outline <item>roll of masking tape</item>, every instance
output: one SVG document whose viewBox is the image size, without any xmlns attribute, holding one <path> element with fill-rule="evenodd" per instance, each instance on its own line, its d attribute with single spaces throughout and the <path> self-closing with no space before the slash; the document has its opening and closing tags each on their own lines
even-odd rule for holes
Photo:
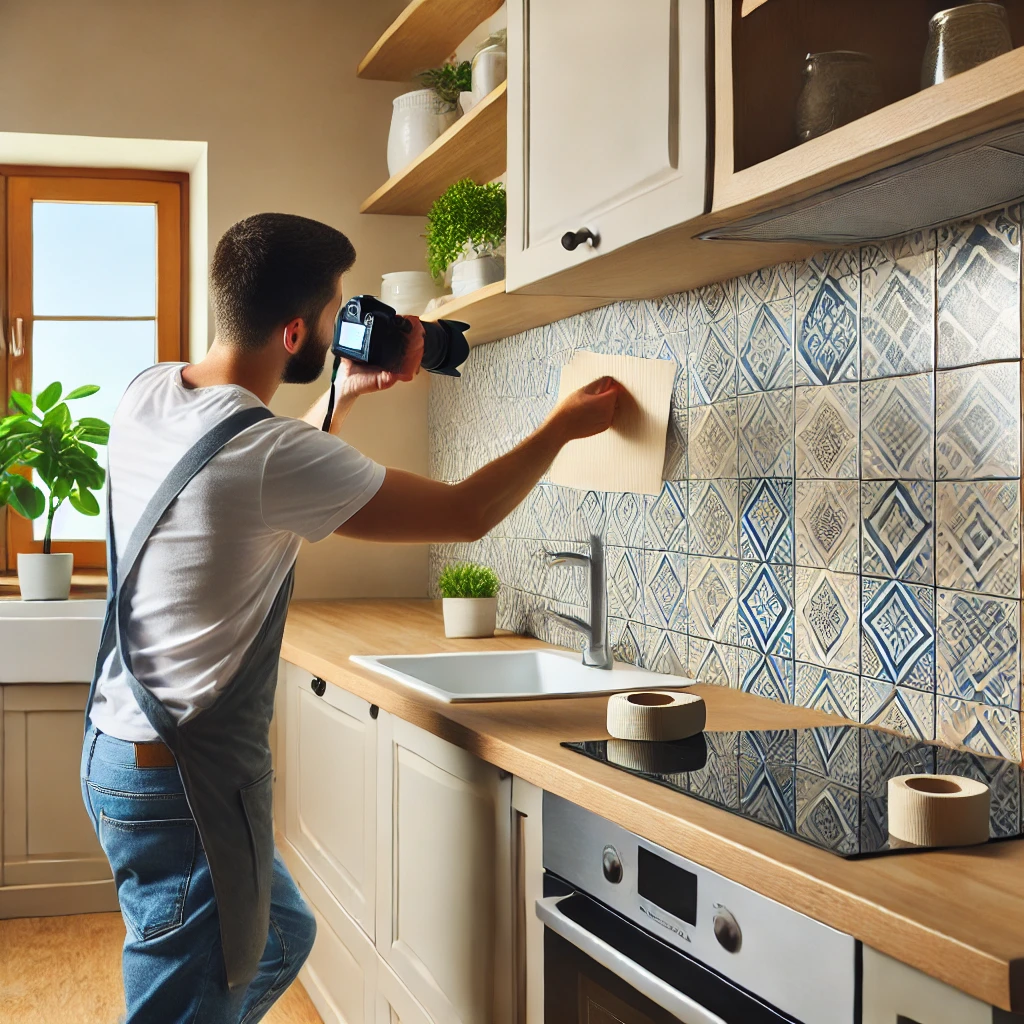
<svg viewBox="0 0 1024 1024">
<path fill-rule="evenodd" d="M 609 698 L 607 709 L 607 730 L 613 738 L 626 740 L 665 741 L 684 739 L 702 731 L 706 723 L 706 707 L 702 697 L 685 692 L 663 691 L 641 691 L 637 692 L 614 694 Z"/>
<path fill-rule="evenodd" d="M 888 825 L 890 836 L 905 843 L 926 847 L 975 845 L 986 842 L 989 837 L 990 794 L 988 785 L 973 779 L 954 775 L 917 774 L 894 777 L 888 780 Z"/>
</svg>

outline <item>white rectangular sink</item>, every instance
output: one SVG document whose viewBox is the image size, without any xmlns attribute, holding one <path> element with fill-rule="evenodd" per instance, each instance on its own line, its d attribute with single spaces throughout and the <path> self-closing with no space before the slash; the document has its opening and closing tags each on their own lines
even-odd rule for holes
<svg viewBox="0 0 1024 1024">
<path fill-rule="evenodd" d="M 556 650 L 497 651 L 385 656 L 351 656 L 353 662 L 418 691 L 450 703 L 533 699 L 560 696 L 580 696 L 641 689 L 676 689 L 694 684 L 698 680 L 655 673 L 627 664 L 616 663 L 611 671 L 585 667 L 578 653 Z"/>
<path fill-rule="evenodd" d="M 32 601 L 0 601 L 0 679 L 0 683 L 89 683 L 93 675 L 105 608 L 104 600 Z"/>
</svg>

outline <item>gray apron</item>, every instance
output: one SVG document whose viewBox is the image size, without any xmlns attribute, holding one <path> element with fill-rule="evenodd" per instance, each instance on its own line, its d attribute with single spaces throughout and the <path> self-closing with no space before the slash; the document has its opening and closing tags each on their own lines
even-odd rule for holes
<svg viewBox="0 0 1024 1024">
<path fill-rule="evenodd" d="M 252 425 L 273 415 L 264 408 L 240 411 L 209 431 L 175 465 L 144 511 L 120 557 L 115 549 L 112 514 L 112 489 L 108 483 L 108 601 L 94 677 L 86 707 L 86 729 L 100 671 L 111 652 L 122 666 L 128 683 L 143 713 L 173 754 L 210 868 L 217 908 L 228 987 L 246 986 L 252 980 L 268 939 L 274 848 L 272 817 L 272 772 L 269 737 L 282 636 L 295 568 L 289 571 L 258 633 L 246 651 L 238 671 L 211 706 L 180 726 L 157 698 L 133 674 L 126 628 L 130 607 L 132 571 L 150 536 L 177 495 L 226 443 Z"/>
</svg>

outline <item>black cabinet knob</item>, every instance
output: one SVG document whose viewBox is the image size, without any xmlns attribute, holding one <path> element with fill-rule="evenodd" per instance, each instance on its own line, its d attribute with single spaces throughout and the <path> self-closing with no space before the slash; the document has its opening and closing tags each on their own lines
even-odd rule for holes
<svg viewBox="0 0 1024 1024">
<path fill-rule="evenodd" d="M 321 677 L 313 677 L 310 684 L 312 691 L 318 696 L 323 696 L 326 690 L 327 684 Z"/>
<path fill-rule="evenodd" d="M 620 856 L 614 846 L 609 845 L 604 847 L 602 854 L 602 868 L 604 876 L 609 883 L 616 884 L 622 881 L 623 874 L 623 868 Z"/>
<path fill-rule="evenodd" d="M 724 907 L 718 907 L 713 918 L 713 927 L 715 936 L 718 942 L 726 951 L 734 954 L 739 952 L 742 945 L 742 933 L 737 921 L 730 911 Z"/>
<path fill-rule="evenodd" d="M 595 249 L 599 243 L 599 236 L 584 227 L 574 232 L 570 231 L 565 233 L 561 238 L 561 244 L 566 250 L 573 251 L 580 245 L 587 242 Z"/>
</svg>

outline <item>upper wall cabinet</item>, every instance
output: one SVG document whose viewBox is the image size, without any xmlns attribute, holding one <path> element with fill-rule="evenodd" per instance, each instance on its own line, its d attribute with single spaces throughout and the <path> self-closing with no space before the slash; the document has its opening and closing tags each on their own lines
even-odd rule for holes
<svg viewBox="0 0 1024 1024">
<path fill-rule="evenodd" d="M 507 287 L 514 290 L 595 259 L 704 212 L 708 194 L 708 38 L 711 11 L 705 0 L 645 0 L 629 4 L 616 0 L 509 0 L 508 183 Z"/>
</svg>

